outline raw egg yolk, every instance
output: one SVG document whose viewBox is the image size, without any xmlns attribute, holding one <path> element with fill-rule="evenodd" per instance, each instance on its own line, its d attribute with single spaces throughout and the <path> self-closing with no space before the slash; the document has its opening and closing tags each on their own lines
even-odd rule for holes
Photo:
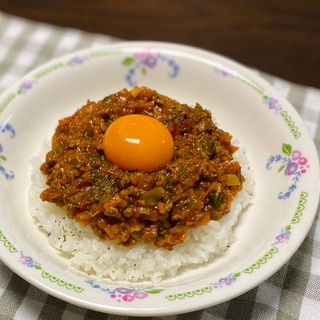
<svg viewBox="0 0 320 320">
<path fill-rule="evenodd" d="M 155 171 L 164 167 L 172 159 L 174 152 L 174 142 L 171 134 L 164 124 L 152 117 L 138 114 L 132 114 L 120 117 L 113 122 L 106 131 L 103 138 L 103 146 L 104 152 L 108 160 L 117 165 L 120 169 L 132 171 L 137 170 L 148 172 Z"/>
</svg>

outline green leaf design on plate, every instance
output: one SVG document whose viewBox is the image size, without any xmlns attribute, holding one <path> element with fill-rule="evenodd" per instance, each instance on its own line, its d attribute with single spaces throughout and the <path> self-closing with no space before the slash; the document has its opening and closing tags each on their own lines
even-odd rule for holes
<svg viewBox="0 0 320 320">
<path fill-rule="evenodd" d="M 289 144 L 287 144 L 283 143 L 282 146 L 282 152 L 287 155 L 290 156 L 290 155 L 292 151 L 292 146 Z"/>
<path fill-rule="evenodd" d="M 122 62 L 123 65 L 128 66 L 132 65 L 136 60 L 132 57 L 126 57 Z"/>
<path fill-rule="evenodd" d="M 291 226 L 289 225 L 288 224 L 285 228 L 285 230 L 286 232 L 291 230 Z"/>
<path fill-rule="evenodd" d="M 147 290 L 144 292 L 151 294 L 156 294 L 160 293 L 165 289 L 149 289 L 151 290 Z"/>
<path fill-rule="evenodd" d="M 144 67 L 142 67 L 141 70 L 142 74 L 145 75 L 147 74 L 147 69 Z"/>
</svg>

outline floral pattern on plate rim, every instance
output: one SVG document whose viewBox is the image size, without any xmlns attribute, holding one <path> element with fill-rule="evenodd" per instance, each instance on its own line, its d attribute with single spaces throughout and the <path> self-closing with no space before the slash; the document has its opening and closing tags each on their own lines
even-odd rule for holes
<svg viewBox="0 0 320 320">
<path fill-rule="evenodd" d="M 147 75 L 147 70 L 153 69 L 157 66 L 159 62 L 164 62 L 169 66 L 170 70 L 168 74 L 169 78 L 175 78 L 178 74 L 180 70 L 180 66 L 176 62 L 175 60 L 161 53 L 148 50 L 136 52 L 133 55 L 125 57 L 122 61 L 123 66 L 129 67 L 128 73 L 125 78 L 126 82 L 132 87 L 138 84 L 134 77 L 139 70 L 143 75 Z"/>
<path fill-rule="evenodd" d="M 270 156 L 267 162 L 266 166 L 266 170 L 269 171 L 272 169 L 272 164 L 277 163 L 281 166 L 277 170 L 278 173 L 283 172 L 286 177 L 290 178 L 290 185 L 286 192 L 279 192 L 278 199 L 286 199 L 290 197 L 292 193 L 297 189 L 297 185 L 302 175 L 306 173 L 309 166 L 307 158 L 303 156 L 300 150 L 292 150 L 292 146 L 290 144 L 286 144 L 282 143 L 282 154 L 274 155 Z"/>
<path fill-rule="evenodd" d="M 225 68 L 217 67 L 213 67 L 214 71 L 223 76 L 238 80 L 244 83 L 256 91 L 260 96 L 261 94 L 263 104 L 267 105 L 268 109 L 274 111 L 275 114 L 280 114 L 280 115 L 290 129 L 295 139 L 299 138 L 301 134 L 291 117 L 283 108 L 280 103 L 277 99 L 265 93 L 265 89 L 255 82 L 247 77 L 231 70 Z"/>
<path fill-rule="evenodd" d="M 301 192 L 298 206 L 290 223 L 282 229 L 271 245 L 271 249 L 256 262 L 242 271 L 229 274 L 225 277 L 220 278 L 216 281 L 211 283 L 207 286 L 199 289 L 177 294 L 164 296 L 171 301 L 211 292 L 215 289 L 233 285 L 242 274 L 250 274 L 266 263 L 279 251 L 278 246 L 288 242 L 292 233 L 292 226 L 299 222 L 305 208 L 308 192 Z M 69 59 L 64 63 L 61 61 L 49 65 L 35 73 L 32 79 L 24 80 L 15 93 L 8 93 L 6 97 L 0 103 L 0 114 L 17 96 L 27 94 L 37 83 L 37 81 L 43 77 L 64 67 L 76 67 L 88 62 L 92 58 L 97 58 L 107 55 L 123 53 L 120 51 L 109 50 L 105 51 L 98 50 L 87 55 L 76 55 Z M 147 70 L 155 67 L 158 61 L 165 61 L 172 69 L 172 73 L 167 76 L 174 78 L 179 74 L 180 68 L 173 59 L 169 59 L 161 54 L 155 55 L 151 54 L 146 51 L 140 51 L 135 53 L 133 57 L 127 57 L 121 63 L 126 66 L 132 66 L 125 78 L 129 85 L 135 85 L 131 77 L 139 68 L 143 75 L 147 75 Z M 301 155 L 301 151 L 297 150 L 292 150 L 292 146 L 288 144 L 283 144 L 282 150 L 285 155 L 271 156 L 267 163 L 267 170 L 271 170 L 271 164 L 277 162 L 283 162 L 277 172 L 284 172 L 285 175 L 292 175 L 297 172 L 304 173 L 306 172 L 307 159 Z M 300 138 L 300 133 L 290 115 L 285 111 L 277 100 L 265 94 L 262 87 L 247 78 L 230 73 L 224 68 L 214 67 L 215 71 L 219 72 L 225 76 L 237 78 L 256 90 L 262 97 L 262 102 L 277 114 L 280 114 L 290 129 L 295 139 Z M 86 290 L 82 287 L 76 286 L 58 278 L 50 274 L 44 270 L 40 263 L 35 262 L 32 257 L 25 255 L 22 251 L 18 251 L 0 229 L 0 241 L 9 252 L 15 254 L 19 253 L 18 261 L 28 267 L 40 271 L 43 278 L 55 283 L 68 289 L 80 293 Z M 85 282 L 93 288 L 99 289 L 108 293 L 112 300 L 130 302 L 136 299 L 144 299 L 150 296 L 150 294 L 158 294 L 166 289 L 149 287 L 138 289 L 118 287 L 114 289 L 103 288 L 98 284 L 90 280 Z M 2 124 L 0 133 L 8 131 L 15 136 L 15 132 L 11 124 Z M 299 172 L 297 166 L 290 163 L 297 163 L 300 167 Z M 3 150 L 3 146 L 0 143 L 0 154 Z M 1 160 L 6 162 L 6 157 L 2 156 Z M 298 162 L 302 157 L 303 163 Z"/>
<path fill-rule="evenodd" d="M 0 140 L 0 173 L 4 176 L 7 181 L 10 181 L 14 179 L 14 172 L 10 170 L 7 170 L 3 164 L 4 163 L 8 160 L 6 156 L 3 154 L 4 148 L 3 142 L 2 144 Z M 15 138 L 16 134 L 15 130 L 12 125 L 8 122 L 2 125 L 0 123 L 0 134 L 2 134 L 9 133 L 9 137 L 13 139 Z"/>
</svg>

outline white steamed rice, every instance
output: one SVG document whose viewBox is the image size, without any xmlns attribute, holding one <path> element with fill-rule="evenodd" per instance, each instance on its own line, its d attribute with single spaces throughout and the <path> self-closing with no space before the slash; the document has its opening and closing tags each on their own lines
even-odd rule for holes
<svg viewBox="0 0 320 320">
<path fill-rule="evenodd" d="M 183 244 L 175 246 L 172 251 L 158 248 L 151 244 L 139 244 L 129 248 L 117 245 L 111 241 L 100 241 L 90 227 L 83 228 L 75 221 L 68 218 L 62 209 L 51 203 L 41 201 L 39 195 L 45 187 L 45 176 L 41 174 L 39 168 L 43 160 L 40 156 L 32 159 L 32 180 L 29 197 L 32 217 L 33 216 L 39 229 L 47 234 L 49 243 L 66 257 L 71 265 L 77 269 L 101 279 L 136 282 L 141 281 L 150 281 L 157 284 L 163 279 L 175 276 L 183 268 L 190 267 L 210 261 L 215 257 L 222 254 L 235 239 L 232 230 L 238 219 L 240 213 L 250 202 L 253 190 L 253 177 L 246 154 L 241 148 L 234 155 L 242 167 L 242 173 L 246 179 L 242 191 L 238 193 L 232 204 L 231 212 L 218 221 L 212 221 L 207 225 L 191 230 Z"/>
</svg>

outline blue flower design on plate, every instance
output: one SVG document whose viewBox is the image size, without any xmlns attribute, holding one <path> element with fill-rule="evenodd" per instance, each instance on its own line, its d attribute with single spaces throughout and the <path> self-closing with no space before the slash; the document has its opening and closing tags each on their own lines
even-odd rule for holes
<svg viewBox="0 0 320 320">
<path fill-rule="evenodd" d="M 7 156 L 4 155 L 3 152 L 5 148 L 4 147 L 3 143 L 0 142 L 0 171 L 7 181 L 9 181 L 13 179 L 14 178 L 14 174 L 11 170 L 7 170 L 3 164 L 4 163 L 7 161 Z M 7 122 L 6 124 L 0 125 L 0 134 L 5 134 L 6 132 L 9 133 L 10 138 L 15 138 L 16 134 L 15 130 L 11 124 Z"/>
<path fill-rule="evenodd" d="M 175 60 L 164 55 L 156 52 L 145 50 L 147 51 L 137 52 L 132 55 L 134 56 L 129 56 L 122 60 L 122 65 L 129 67 L 129 69 L 125 78 L 126 82 L 131 86 L 137 85 L 137 81 L 134 78 L 138 71 L 140 71 L 142 75 L 146 75 L 149 70 L 153 69 L 157 66 L 159 62 L 165 62 L 169 66 L 170 70 L 168 74 L 169 78 L 175 78 L 178 74 L 180 70 L 180 66 L 175 62 Z"/>
</svg>

